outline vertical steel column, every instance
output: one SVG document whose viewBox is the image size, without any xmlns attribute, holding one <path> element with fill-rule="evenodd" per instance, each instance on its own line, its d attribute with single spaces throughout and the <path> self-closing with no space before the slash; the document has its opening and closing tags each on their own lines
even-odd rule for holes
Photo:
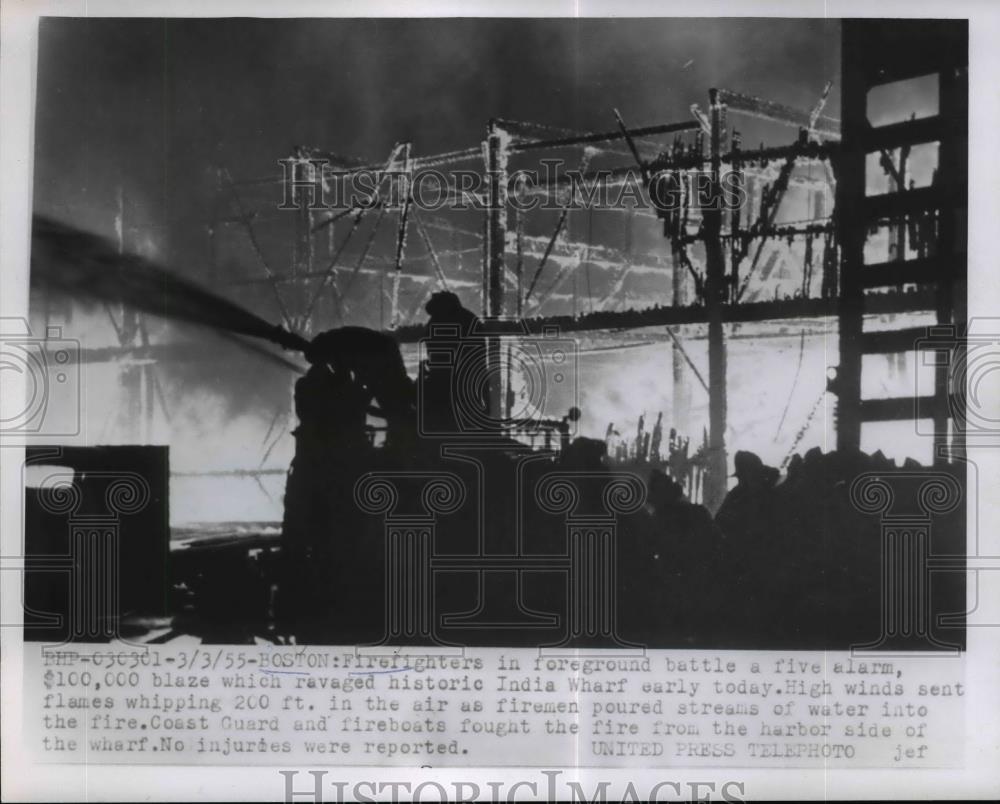
<svg viewBox="0 0 1000 804">
<path fill-rule="evenodd" d="M 745 183 L 742 161 L 738 157 L 742 144 L 742 138 L 739 132 L 734 130 L 731 136 L 731 147 L 734 157 L 731 166 L 736 181 L 733 189 L 737 191 L 737 196 L 730 211 L 730 260 L 731 264 L 730 275 L 730 290 L 727 294 L 727 299 L 734 299 L 739 289 L 740 243 L 737 235 L 741 232 L 742 223 L 741 219 L 743 191 Z M 720 200 L 730 195 L 720 196 Z"/>
<path fill-rule="evenodd" d="M 947 265 L 942 267 L 943 279 L 937 286 L 936 311 L 938 324 L 954 324 L 958 333 L 967 335 L 968 313 L 967 308 L 968 120 L 968 96 L 967 53 L 955 53 L 953 62 L 939 72 L 939 115 L 946 120 L 951 136 L 943 138 L 940 143 L 938 172 L 946 200 L 939 219 L 937 253 L 947 260 Z M 964 345 L 952 350 L 950 361 L 938 359 L 935 368 L 934 394 L 937 400 L 934 413 L 935 449 L 934 458 L 936 463 L 943 463 L 966 454 L 965 435 L 966 418 L 964 410 L 956 415 L 949 394 L 962 393 L 965 389 L 951 388 L 951 378 L 965 378 L 967 350 Z M 953 424 L 950 445 L 948 437 L 949 415 Z"/>
<path fill-rule="evenodd" d="M 863 291 L 860 281 L 863 268 L 865 235 L 863 204 L 865 196 L 866 154 L 863 141 L 867 127 L 867 82 L 859 49 L 864 47 L 862 30 L 855 23 L 844 23 L 842 37 L 842 134 L 841 149 L 835 164 L 837 181 L 836 190 L 835 220 L 840 249 L 841 267 L 838 328 L 839 358 L 836 379 L 837 448 L 841 451 L 859 450 L 861 433 L 860 409 L 862 356 L 861 347 Z"/>
<path fill-rule="evenodd" d="M 496 319 L 502 316 L 504 304 L 504 277 L 507 215 L 506 210 L 507 159 L 505 134 L 492 119 L 488 126 L 487 153 L 488 213 L 488 249 L 486 269 L 487 319 Z M 489 379 L 488 401 L 490 419 L 501 420 L 503 413 L 502 376 L 501 365 L 501 339 L 495 335 L 487 338 L 487 375 Z"/>
<path fill-rule="evenodd" d="M 314 165 L 309 161 L 308 153 L 296 148 L 295 157 L 293 196 L 296 206 L 292 264 L 293 282 L 293 297 L 290 307 L 290 314 L 302 334 L 308 335 L 312 328 L 310 321 L 304 320 L 309 295 L 306 291 L 309 273 L 313 270 L 314 254 L 312 233 L 314 200 L 319 200 L 322 186 L 304 192 L 306 183 L 316 181 Z"/>
<path fill-rule="evenodd" d="M 676 340 L 672 340 L 671 352 L 672 362 L 672 406 L 671 425 L 680 433 L 687 433 L 689 429 L 691 390 L 687 374 L 686 362 L 680 345 Z M 672 247 L 672 303 L 674 307 L 684 307 L 688 302 L 687 288 L 685 281 L 685 268 L 678 248 Z"/>
<path fill-rule="evenodd" d="M 726 352 L 722 305 L 724 300 L 726 260 L 721 238 L 722 213 L 721 179 L 721 148 L 723 107 L 718 98 L 718 91 L 713 88 L 710 92 L 710 119 L 711 125 L 710 148 L 711 192 L 708 207 L 703 214 L 704 238 L 706 254 L 706 302 L 708 323 L 709 377 L 709 440 L 708 463 L 704 499 L 705 505 L 713 512 L 719 507 L 726 493 L 727 462 L 725 442 L 725 432 L 727 419 Z"/>
<path fill-rule="evenodd" d="M 669 234 L 671 241 L 672 293 L 671 303 L 674 308 L 684 307 L 689 303 L 685 258 L 679 238 L 686 234 L 684 223 L 690 198 L 683 171 L 676 172 L 679 205 L 672 222 L 674 229 Z M 691 391 L 687 376 L 686 359 L 677 340 L 672 338 L 671 356 L 672 360 L 672 410 L 670 424 L 680 433 L 687 433 L 689 429 L 689 422 Z M 631 226 L 632 215 L 629 215 L 629 225 Z"/>
</svg>

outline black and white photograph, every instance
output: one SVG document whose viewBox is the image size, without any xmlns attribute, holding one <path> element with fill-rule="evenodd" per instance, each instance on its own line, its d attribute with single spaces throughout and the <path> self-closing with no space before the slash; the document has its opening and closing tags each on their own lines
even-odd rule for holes
<svg viewBox="0 0 1000 804">
<path fill-rule="evenodd" d="M 6 213 L 0 351 L 5 504 L 3 575 L 18 586 L 4 601 L 5 704 L 16 639 L 19 724 L 4 716 L 5 744 L 44 764 L 171 766 L 259 766 L 255 795 L 274 800 L 540 800 L 554 794 L 583 800 L 825 798 L 824 772 L 978 767 L 949 795 L 997 795 L 995 727 L 981 731 L 985 753 L 968 748 L 996 689 L 997 561 L 994 450 L 1000 436 L 1000 325 L 985 222 L 975 193 L 994 193 L 997 163 L 977 106 L 994 74 L 973 64 L 997 30 L 945 5 L 812 16 L 715 9 L 675 4 L 661 10 L 461 12 L 312 9 L 142 4 L 145 15 L 105 2 L 96 16 L 69 2 L 18 24 L 33 38 L 15 77 L 29 87 L 14 148 L 26 148 L 17 210 Z M 379 765 L 441 773 L 449 767 L 522 769 L 497 788 L 471 776 L 379 776 Z M 204 786 L 192 767 L 162 797 L 252 797 L 253 789 Z M 126 798 L 110 768 L 58 797 Z M 653 782 L 600 776 L 601 768 L 665 769 Z M 843 797 L 892 797 L 855 779 L 838 789 Z M 752 776 L 794 767 L 813 776 L 794 782 Z M 39 800 L 21 777 L 6 800 Z M 350 786 L 333 766 L 369 766 Z M 944 776 L 927 789 L 949 796 Z"/>
</svg>

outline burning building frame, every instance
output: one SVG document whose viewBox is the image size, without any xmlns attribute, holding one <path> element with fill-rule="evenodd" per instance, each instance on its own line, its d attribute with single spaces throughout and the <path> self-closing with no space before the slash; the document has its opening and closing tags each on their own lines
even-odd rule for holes
<svg viewBox="0 0 1000 804">
<path fill-rule="evenodd" d="M 215 168 L 212 216 L 206 228 L 211 293 L 249 303 L 262 317 L 210 313 L 219 327 L 297 349 L 329 327 L 389 332 L 409 370 L 424 371 L 431 346 L 423 312 L 431 294 L 448 294 L 477 320 L 476 345 L 485 417 L 509 449 L 562 461 L 575 471 L 648 472 L 646 516 L 679 528 L 667 573 L 686 566 L 688 580 L 716 566 L 735 596 L 767 581 L 765 570 L 744 572 L 758 546 L 748 537 L 733 538 L 749 516 L 758 539 L 775 530 L 784 546 L 821 574 L 830 568 L 800 545 L 787 547 L 811 512 L 797 511 L 791 524 L 758 502 L 790 510 L 792 489 L 823 476 L 840 487 L 867 471 L 889 472 L 892 462 L 862 453 L 867 428 L 888 422 L 925 423 L 930 462 L 948 476 L 961 476 L 964 451 L 958 342 L 966 322 L 967 32 L 962 22 L 843 21 L 841 75 L 817 88 L 812 108 L 798 109 L 730 89 L 715 88 L 683 119 L 638 127 L 609 107 L 606 131 L 583 132 L 500 118 L 486 121 L 483 142 L 441 153 L 422 155 L 409 140 L 396 143 L 383 163 L 298 145 L 265 179 L 235 179 L 229 169 Z M 797 343 L 800 369 L 808 337 L 825 341 L 835 331 L 837 360 L 783 447 L 784 493 L 763 463 L 732 435 L 731 353 L 742 340 L 754 347 L 777 333 Z M 586 404 L 556 389 L 546 338 L 569 338 L 574 344 L 553 354 L 608 347 L 597 339 L 624 333 L 669 353 L 670 416 L 647 431 L 640 415 L 634 441 L 611 423 L 590 421 Z M 145 323 L 156 313 L 183 318 L 162 294 L 144 303 L 117 289 L 101 298 L 118 344 L 81 352 L 83 362 L 117 361 L 131 442 L 153 441 L 157 411 L 170 416 L 156 363 L 200 358 L 198 346 L 154 342 Z M 667 615 L 634 631 L 576 629 L 572 634 L 622 643 L 735 645 L 739 629 L 718 612 L 690 611 L 682 599 L 661 599 L 664 578 L 641 567 L 650 524 L 632 524 L 639 549 L 618 562 L 645 591 L 618 611 L 649 607 L 648 591 Z M 379 577 L 392 549 L 430 549 L 424 584 L 443 571 L 489 574 L 441 553 L 435 528 L 404 536 L 387 525 L 385 553 L 363 565 Z M 254 558 L 245 594 L 268 598 L 279 539 L 259 532 L 243 541 L 227 533 L 214 549 Z M 257 465 L 187 474 L 195 482 L 211 473 L 246 478 L 268 493 L 261 479 L 286 473 L 264 465 L 295 423 L 291 395 L 277 403 Z M 911 354 L 910 393 L 866 396 L 866 379 L 875 356 Z M 43 299 L 61 280 L 51 264 L 72 262 L 72 248 L 45 249 L 49 223 L 37 224 L 33 272 Z M 837 457 L 797 455 L 804 434 L 833 400 Z M 379 627 L 329 629 L 322 619 L 275 632 L 278 639 L 369 638 Z M 495 582 L 496 600 L 510 592 L 524 608 L 509 620 L 555 638 L 529 610 L 547 610 L 545 596 Z M 236 610 L 212 599 L 204 570 L 188 566 L 184 592 L 199 588 L 201 612 L 211 609 L 222 634 Z M 892 86 L 928 80 L 934 85 L 931 107 L 894 109 Z M 747 118 L 781 125 L 788 139 L 753 147 L 740 130 Z M 129 257 L 129 201 L 119 195 L 115 244 L 82 243 Z M 403 628 L 385 629 L 396 640 L 440 638 L 431 624 Z M 864 574 L 869 597 L 878 585 L 876 560 L 866 553 L 849 567 Z M 321 595 L 294 605 L 292 620 L 334 604 Z M 833 620 L 840 608 L 825 599 L 807 614 Z M 754 644 L 782 643 L 782 632 L 750 631 Z M 946 548 L 959 550 L 961 524 L 949 519 Z M 840 121 L 824 113 L 833 88 L 839 89 Z M 548 546 L 559 573 L 574 551 Z M 527 341 L 543 357 L 529 366 L 518 357 Z M 587 451 L 585 432 L 605 437 L 603 450 Z M 704 390 L 703 416 L 693 415 L 692 391 Z M 370 447 L 382 445 L 379 425 L 367 424 Z M 926 647 L 948 641 L 929 631 L 918 636 Z M 920 365 L 929 366 L 927 389 L 915 387 Z M 953 583 L 942 596 L 954 603 L 964 586 Z M 92 295 L 98 286 L 84 280 L 70 289 Z M 673 483 L 698 506 L 680 507 Z M 856 641 L 859 633 L 848 628 L 833 641 Z M 482 532 L 493 548 L 510 537 Z M 451 612 L 451 625 L 460 630 L 463 615 Z"/>
</svg>

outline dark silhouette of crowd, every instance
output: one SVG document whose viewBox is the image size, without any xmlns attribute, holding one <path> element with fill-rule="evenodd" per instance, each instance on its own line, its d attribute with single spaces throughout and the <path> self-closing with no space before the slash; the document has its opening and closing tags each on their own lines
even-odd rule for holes
<svg viewBox="0 0 1000 804">
<path fill-rule="evenodd" d="M 851 483 L 863 473 L 914 475 L 922 467 L 909 459 L 901 468 L 881 453 L 822 451 L 818 447 L 790 459 L 785 477 L 753 453 L 741 451 L 734 455 L 736 481 L 712 519 L 704 508 L 685 503 L 674 483 L 654 473 L 649 482 L 651 509 L 639 526 L 643 548 L 633 562 L 642 582 L 660 588 L 659 617 L 646 622 L 648 640 L 655 645 L 659 634 L 669 633 L 668 644 L 734 648 L 769 647 L 818 648 L 845 647 L 878 641 L 883 624 L 883 544 L 879 517 L 861 511 L 851 499 Z M 961 510 L 934 522 L 931 550 L 941 553 L 962 554 L 966 529 Z M 936 612 L 959 612 L 963 609 L 964 583 L 962 573 L 941 573 L 930 589 Z M 669 563 L 661 569 L 641 569 L 662 562 L 665 555 Z M 960 632 L 951 628 L 947 639 L 954 643 Z M 632 606 L 638 606 L 643 595 L 638 592 Z"/>
</svg>

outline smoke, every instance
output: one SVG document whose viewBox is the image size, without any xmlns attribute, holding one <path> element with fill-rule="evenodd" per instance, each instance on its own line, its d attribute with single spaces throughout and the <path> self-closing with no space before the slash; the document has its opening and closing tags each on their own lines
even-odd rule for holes
<svg viewBox="0 0 1000 804">
<path fill-rule="evenodd" d="M 170 517 L 176 522 L 208 518 L 243 519 L 256 514 L 271 520 L 280 516 L 280 489 L 274 489 L 276 476 L 252 479 L 251 497 L 264 496 L 256 505 L 232 505 L 246 497 L 245 481 L 222 480 L 233 488 L 215 490 L 230 502 L 205 509 L 205 492 L 213 482 L 191 483 L 177 474 L 286 465 L 290 455 L 291 400 L 290 381 L 298 366 L 248 341 L 237 340 L 237 333 L 273 336 L 273 327 L 252 314 L 137 255 L 119 255 L 107 240 L 40 217 L 35 222 L 32 253 L 33 323 L 42 332 L 54 313 L 65 321 L 64 331 L 81 345 L 82 409 L 83 428 L 88 444 L 152 443 L 170 445 L 174 498 Z M 150 349 L 162 357 L 158 360 L 143 356 Z M 123 351 L 118 348 L 122 340 L 130 347 Z"/>
<path fill-rule="evenodd" d="M 705 104 L 710 86 L 726 87 L 808 109 L 839 68 L 839 23 L 827 20 L 476 19 L 392 20 L 45 19 L 40 30 L 34 198 L 37 212 L 110 237 L 123 195 L 127 249 L 159 263 L 255 313 L 216 306 L 154 274 L 155 292 L 108 293 L 87 302 L 73 286 L 71 302 L 62 303 L 66 333 L 90 349 L 118 344 L 104 302 L 158 305 L 142 317 L 150 344 L 172 347 L 151 368 L 158 380 L 150 442 L 170 444 L 174 471 L 255 467 L 273 444 L 266 466 L 286 465 L 290 450 L 292 372 L 215 333 L 207 324 L 260 335 L 260 324 L 279 323 L 267 284 L 222 289 L 211 284 L 207 228 L 214 216 L 231 219 L 216 226 L 244 245 L 218 257 L 219 271 L 231 280 L 259 280 L 265 274 L 229 204 L 219 202 L 214 168 L 228 167 L 236 180 L 277 176 L 277 161 L 299 143 L 378 161 L 399 141 L 413 140 L 415 157 L 480 143 L 488 120 L 498 117 L 590 131 L 613 128 L 612 108 L 619 108 L 631 126 L 689 118 L 691 103 Z M 602 438 L 608 421 L 623 422 L 623 435 L 645 409 L 649 423 L 672 402 L 668 344 L 612 356 L 582 357 L 583 432 Z M 278 509 L 251 479 L 229 486 L 194 478 L 177 482 L 179 518 L 242 518 L 207 499 L 246 500 L 245 518 Z M 105 444 L 130 438 L 120 418 L 107 413 L 125 408 L 119 365 L 88 363 L 87 430 Z M 249 203 L 264 252 L 277 274 L 290 268 L 290 214 L 276 212 L 272 193 Z M 371 325 L 379 321 L 378 277 L 370 275 L 353 290 L 359 316 Z M 795 132 L 753 121 L 739 121 L 745 142 L 788 142 Z M 630 286 L 629 302 L 649 302 L 668 290 L 667 271 Z M 649 250 L 667 247 L 652 225 L 636 225 L 636 244 Z M 428 286 L 404 282 L 400 309 L 414 310 Z M 434 230 L 431 235 L 440 251 L 469 245 Z M 36 286 L 31 302 L 36 315 L 56 296 Z M 699 390 L 694 387 L 690 434 L 700 434 Z M 466 274 L 475 275 L 481 260 L 475 251 L 462 257 Z M 384 256 L 392 234 L 388 224 L 376 251 Z M 262 481 L 280 503 L 280 479 Z M 548 235 L 550 224 L 531 222 L 530 232 Z M 837 87 L 825 112 L 838 116 Z M 450 278 L 457 273 L 457 260 L 443 262 Z M 559 312 L 565 300 L 553 299 L 546 312 Z M 423 251 L 411 232 L 410 253 Z M 462 297 L 474 304 L 478 284 Z M 603 290 L 593 272 L 595 296 Z M 463 226 L 478 232 L 479 219 Z M 734 394 L 748 388 L 738 379 Z"/>
</svg>

